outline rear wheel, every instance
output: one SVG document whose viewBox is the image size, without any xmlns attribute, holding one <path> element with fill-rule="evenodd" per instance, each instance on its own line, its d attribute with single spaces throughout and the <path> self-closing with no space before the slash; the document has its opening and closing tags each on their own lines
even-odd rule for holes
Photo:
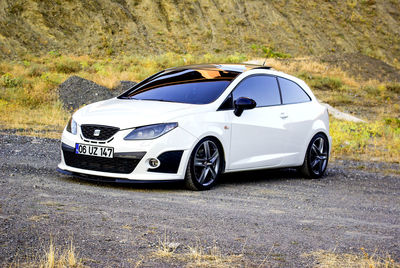
<svg viewBox="0 0 400 268">
<path fill-rule="evenodd" d="M 308 146 L 305 158 L 303 165 L 300 170 L 303 175 L 308 178 L 319 178 L 323 176 L 326 170 L 328 162 L 329 156 L 329 145 L 327 137 L 320 133 L 315 135 Z"/>
<path fill-rule="evenodd" d="M 192 190 L 205 190 L 209 189 L 216 184 L 216 182 L 221 172 L 222 166 L 222 161 L 221 151 L 216 143 L 217 142 L 210 138 L 205 138 L 198 143 L 195 147 L 190 158 L 187 169 L 185 177 L 185 183 L 186 187 Z"/>
</svg>

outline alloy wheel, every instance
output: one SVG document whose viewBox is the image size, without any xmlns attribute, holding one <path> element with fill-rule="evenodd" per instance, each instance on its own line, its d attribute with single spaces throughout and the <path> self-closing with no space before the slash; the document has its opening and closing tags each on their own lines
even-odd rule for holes
<svg viewBox="0 0 400 268">
<path fill-rule="evenodd" d="M 328 147 L 324 138 L 322 137 L 317 137 L 319 138 L 315 139 L 310 149 L 310 166 L 312 171 L 316 176 L 320 175 L 324 172 L 327 165 L 328 157 Z"/>
<path fill-rule="evenodd" d="M 220 156 L 219 151 L 217 145 L 213 141 L 209 140 L 205 140 L 200 146 L 198 146 L 193 158 L 194 176 L 196 180 L 199 184 L 203 186 L 207 186 L 213 183 L 217 177 L 219 172 L 220 164 Z"/>
</svg>

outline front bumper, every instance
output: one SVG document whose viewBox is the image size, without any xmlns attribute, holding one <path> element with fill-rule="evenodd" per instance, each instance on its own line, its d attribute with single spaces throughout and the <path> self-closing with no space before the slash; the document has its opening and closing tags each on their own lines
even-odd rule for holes
<svg viewBox="0 0 400 268">
<path fill-rule="evenodd" d="M 66 131 L 63 132 L 61 150 L 61 161 L 58 166 L 58 170 L 63 173 L 77 176 L 78 175 L 91 178 L 95 176 L 103 178 L 112 178 L 112 181 L 122 180 L 137 181 L 148 181 L 152 182 L 161 181 L 170 181 L 183 180 L 184 178 L 191 151 L 197 142 L 197 138 L 179 127 L 172 131 L 158 138 L 151 140 L 124 140 L 124 138 L 132 130 L 121 130 L 114 135 L 113 139 L 105 144 L 96 144 L 100 146 L 114 147 L 114 158 L 110 159 L 101 157 L 80 155 L 75 154 L 75 143 L 95 145 L 96 141 L 84 139 L 79 128 L 78 133 L 74 135 Z M 151 168 L 148 160 L 152 158 L 158 158 L 161 164 L 158 168 Z"/>
<path fill-rule="evenodd" d="M 96 182 L 109 183 L 113 183 L 140 184 L 160 183 L 171 182 L 177 182 L 181 180 L 158 180 L 160 181 L 154 180 L 135 180 L 119 178 L 104 177 L 79 173 L 72 172 L 64 170 L 57 168 L 56 170 L 62 174 L 75 177 L 78 178 L 88 181 Z"/>
</svg>

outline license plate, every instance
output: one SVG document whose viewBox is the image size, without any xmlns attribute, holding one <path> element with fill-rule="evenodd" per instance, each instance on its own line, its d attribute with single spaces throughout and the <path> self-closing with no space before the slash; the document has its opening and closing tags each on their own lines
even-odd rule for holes
<svg viewBox="0 0 400 268">
<path fill-rule="evenodd" d="M 113 158 L 114 152 L 114 148 L 110 147 L 96 146 L 84 144 L 79 144 L 77 143 L 75 147 L 75 153 L 77 154 L 94 156 L 108 158 Z"/>
</svg>

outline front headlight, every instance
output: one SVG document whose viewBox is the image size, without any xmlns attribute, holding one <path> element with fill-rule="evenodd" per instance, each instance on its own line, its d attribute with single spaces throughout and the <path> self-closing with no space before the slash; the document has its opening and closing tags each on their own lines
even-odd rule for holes
<svg viewBox="0 0 400 268">
<path fill-rule="evenodd" d="M 71 118 L 73 117 L 71 117 L 66 127 L 66 130 L 71 133 L 75 135 L 77 134 L 77 125 L 76 121 Z"/>
<path fill-rule="evenodd" d="M 124 139 L 127 140 L 141 140 L 154 139 L 159 137 L 163 135 L 172 130 L 178 126 L 178 123 L 166 123 L 162 124 L 158 124 L 140 127 L 135 129 L 128 134 Z"/>
</svg>

